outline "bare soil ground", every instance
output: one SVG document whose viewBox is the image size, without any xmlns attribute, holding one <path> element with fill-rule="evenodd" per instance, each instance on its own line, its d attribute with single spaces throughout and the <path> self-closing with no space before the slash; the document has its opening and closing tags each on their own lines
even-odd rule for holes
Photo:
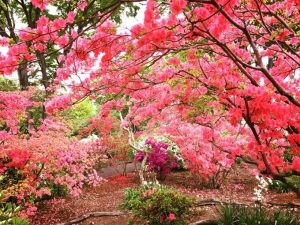
<svg viewBox="0 0 300 225">
<path fill-rule="evenodd" d="M 138 177 L 132 173 L 126 177 L 118 175 L 107 178 L 107 181 L 102 183 L 97 187 L 85 187 L 80 197 L 75 197 L 69 196 L 57 202 L 49 201 L 40 203 L 38 212 L 31 220 L 33 225 L 52 225 L 67 222 L 86 213 L 96 211 L 119 211 L 118 206 L 122 201 L 125 188 L 138 186 L 139 182 Z M 218 189 L 209 189 L 201 187 L 196 177 L 188 171 L 171 173 L 162 183 L 173 187 L 200 200 L 210 200 L 240 203 L 250 205 L 254 205 L 253 190 L 257 184 L 256 179 L 244 168 L 238 167 L 231 172 L 227 178 L 225 183 Z M 87 225 L 126 225 L 130 215 L 124 215 L 122 216 L 117 216 L 89 218 L 78 224 Z M 295 193 L 288 193 L 280 194 L 274 191 L 267 191 L 265 194 L 265 202 L 284 204 L 292 202 L 300 205 L 300 200 Z M 217 217 L 217 206 L 204 206 L 195 208 L 190 218 L 191 222 L 203 219 L 212 219 Z"/>
</svg>

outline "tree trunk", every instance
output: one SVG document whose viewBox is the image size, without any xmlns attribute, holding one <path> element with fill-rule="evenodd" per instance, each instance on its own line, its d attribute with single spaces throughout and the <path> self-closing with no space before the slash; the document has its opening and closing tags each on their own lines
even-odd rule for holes
<svg viewBox="0 0 300 225">
<path fill-rule="evenodd" d="M 42 83 L 46 91 L 47 94 L 47 89 L 50 85 L 50 84 L 47 74 L 47 67 L 45 57 L 43 53 L 39 52 L 35 53 L 37 54 L 38 62 L 40 66 L 42 75 Z"/>
<path fill-rule="evenodd" d="M 25 62 L 19 65 L 17 70 L 18 74 L 19 83 L 21 91 L 22 90 L 27 90 L 28 86 L 29 86 L 28 75 L 27 67 L 27 63 L 25 60 Z"/>
</svg>

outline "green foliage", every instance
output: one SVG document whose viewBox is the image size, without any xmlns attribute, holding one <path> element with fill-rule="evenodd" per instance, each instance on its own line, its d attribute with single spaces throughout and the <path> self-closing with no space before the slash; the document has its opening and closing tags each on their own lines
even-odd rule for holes
<svg viewBox="0 0 300 225">
<path fill-rule="evenodd" d="M 0 77 L 0 91 L 14 91 L 18 90 L 18 86 L 16 82 L 12 80 L 7 79 L 1 76 Z"/>
<path fill-rule="evenodd" d="M 19 125 L 19 133 L 22 134 L 28 134 L 29 123 L 30 123 L 30 126 L 32 126 L 37 129 L 41 124 L 42 123 L 43 115 L 43 107 L 41 106 L 33 106 L 29 108 L 28 107 L 27 115 L 27 119 L 26 117 L 22 117 L 20 120 Z M 30 119 L 33 122 L 29 122 L 29 120 Z"/>
<path fill-rule="evenodd" d="M 127 156 L 129 160 L 134 160 L 135 153 L 135 149 L 131 148 L 128 150 Z"/>
<path fill-rule="evenodd" d="M 30 118 L 32 118 L 33 122 L 33 126 L 36 128 L 40 126 L 41 124 L 42 119 L 43 115 L 43 110 L 42 106 L 37 106 L 35 107 L 31 107 L 29 112 L 30 114 Z"/>
<path fill-rule="evenodd" d="M 33 94 L 31 98 L 32 101 L 44 103 L 46 100 L 47 95 L 45 91 L 43 90 L 36 89 Z"/>
<path fill-rule="evenodd" d="M 285 181 L 275 180 L 268 180 L 270 190 L 271 189 L 276 190 L 279 192 L 283 193 L 287 192 L 294 191 L 298 193 L 300 193 L 300 176 L 294 175 L 283 178 L 285 179 L 283 180 Z"/>
<path fill-rule="evenodd" d="M 26 220 L 17 216 L 16 215 L 16 214 L 20 209 L 19 205 L 17 208 L 14 204 L 8 203 L 3 203 L 1 204 L 0 205 L 0 225 L 29 225 L 29 222 Z"/>
<path fill-rule="evenodd" d="M 275 180 L 269 179 L 267 181 L 269 185 L 268 184 L 268 188 L 272 190 L 276 190 L 278 192 L 282 193 L 286 193 L 292 191 L 289 185 L 279 180 Z"/>
<path fill-rule="evenodd" d="M 78 134 L 78 131 L 88 125 L 88 119 L 94 116 L 96 112 L 94 108 L 93 104 L 90 99 L 86 98 L 86 99 L 74 105 L 69 109 L 63 112 L 59 115 L 63 118 L 67 125 L 69 125 L 73 132 L 71 133 L 74 135 Z"/>
<path fill-rule="evenodd" d="M 90 15 L 95 15 L 100 12 L 103 13 L 120 3 L 116 0 L 97 0 L 93 1 L 91 0 L 86 1 L 88 5 L 85 11 L 78 11 L 75 22 L 78 27 L 84 27 L 90 24 L 94 24 L 99 18 Z M 124 13 L 129 17 L 135 17 L 139 9 L 140 8 L 132 3 L 121 4 L 118 9 L 114 10 L 112 14 L 112 20 L 118 24 L 122 23 L 121 14 Z M 77 1 L 57 1 L 52 4 L 57 7 L 57 11 L 64 16 L 69 12 L 76 10 Z M 50 15 L 48 11 L 48 17 L 56 18 L 56 15 Z"/>
<path fill-rule="evenodd" d="M 234 205 L 227 205 L 220 208 L 221 219 L 218 222 L 219 225 L 300 225 L 300 219 L 294 215 L 290 212 L 285 212 L 279 211 L 273 212 L 269 212 L 260 206 L 252 207 L 245 207 Z"/>
<path fill-rule="evenodd" d="M 215 96 L 208 94 L 204 94 L 206 95 L 203 95 L 196 100 L 194 100 L 190 103 L 194 106 L 194 110 L 191 110 L 189 116 L 192 117 L 196 115 L 200 115 L 206 112 L 213 114 L 214 110 L 213 108 L 208 106 L 208 103 L 212 102 L 217 100 Z"/>
<path fill-rule="evenodd" d="M 243 163 L 243 159 L 239 157 L 238 156 L 235 160 L 235 163 L 239 165 L 241 165 Z"/>
<path fill-rule="evenodd" d="M 287 184 L 288 185 L 294 190 L 295 190 L 300 193 L 300 176 L 294 175 L 288 177 L 286 177 L 285 180 Z"/>
<path fill-rule="evenodd" d="M 26 219 L 19 217 L 13 217 L 11 220 L 11 225 L 29 225 L 29 223 Z"/>
<path fill-rule="evenodd" d="M 133 4 L 134 3 L 127 3 L 125 4 L 120 6 L 119 9 L 120 10 L 115 11 L 112 15 L 112 20 L 119 24 L 123 23 L 122 22 L 122 20 L 121 16 L 123 12 L 124 12 L 127 17 L 134 17 L 136 16 L 139 9 L 139 7 L 138 6 Z"/>
<path fill-rule="evenodd" d="M 60 197 L 66 196 L 68 194 L 68 190 L 67 187 L 60 185 L 59 185 L 52 183 L 50 187 L 49 186 L 51 194 L 51 198 Z"/>
<path fill-rule="evenodd" d="M 56 184 L 52 181 L 49 180 L 42 183 L 39 188 L 48 188 L 51 194 L 52 195 L 44 195 L 40 198 L 35 199 L 36 202 L 39 201 L 51 199 L 59 197 L 65 197 L 68 193 L 68 189 L 67 187 L 62 185 Z"/>
<path fill-rule="evenodd" d="M 0 190 L 3 190 L 11 186 L 12 185 L 16 184 L 21 180 L 23 179 L 22 175 L 20 171 L 14 168 L 7 168 L 5 172 L 0 175 Z M 6 161 L 7 160 L 6 158 L 2 158 L 1 160 L 0 158 L 0 163 L 2 163 Z"/>
<path fill-rule="evenodd" d="M 184 195 L 173 189 L 166 186 L 160 186 L 156 185 L 152 187 L 143 187 L 131 189 L 126 189 L 125 194 L 125 198 L 123 202 L 120 207 L 123 209 L 129 210 L 137 219 L 135 222 L 143 221 L 147 221 L 151 225 L 159 225 L 163 224 L 182 225 L 186 224 L 184 220 L 184 216 L 188 214 L 192 205 L 192 200 L 188 197 Z M 175 219 L 169 216 L 174 214 Z"/>
<path fill-rule="evenodd" d="M 291 150 L 289 147 L 286 151 L 285 149 L 283 156 L 285 161 L 290 162 L 292 162 L 293 154 L 292 155 Z"/>
</svg>

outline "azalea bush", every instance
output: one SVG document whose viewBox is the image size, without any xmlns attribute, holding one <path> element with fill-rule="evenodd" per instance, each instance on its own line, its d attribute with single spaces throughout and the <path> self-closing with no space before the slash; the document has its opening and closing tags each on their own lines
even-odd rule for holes
<svg viewBox="0 0 300 225">
<path fill-rule="evenodd" d="M 43 200 L 70 194 L 74 196 L 78 196 L 85 185 L 97 185 L 101 180 L 95 168 L 104 150 L 103 144 L 97 140 L 86 143 L 82 142 L 76 137 L 70 137 L 71 132 L 58 117 L 54 117 L 42 118 L 45 113 L 42 103 L 35 99 L 39 96 L 39 92 L 33 89 L 20 92 L 17 91 L 5 92 L 0 91 L 0 190 L 1 194 L 0 203 L 6 213 L 4 206 L 15 205 L 18 210 L 11 215 L 17 214 L 22 217 L 26 217 L 34 215 L 37 212 L 36 203 Z"/>
<path fill-rule="evenodd" d="M 36 210 L 35 203 L 42 200 L 68 194 L 77 196 L 81 193 L 81 189 L 86 185 L 97 185 L 101 180 L 96 171 L 95 168 L 104 149 L 102 145 L 99 141 L 84 143 L 75 138 L 70 138 L 64 133 L 67 132 L 59 123 L 52 122 L 48 120 L 48 124 L 44 124 L 38 132 L 32 132 L 30 138 L 13 136 L 6 140 L 6 144 L 1 147 L 0 160 L 0 187 L 3 195 L 1 202 L 10 202 L 23 207 L 22 216 L 28 216 L 33 215 Z"/>
<path fill-rule="evenodd" d="M 137 151 L 135 154 L 135 160 L 139 162 L 142 162 L 146 156 L 146 162 L 147 170 L 154 172 L 157 174 L 158 178 L 162 179 L 172 171 L 170 170 L 180 167 L 180 162 L 182 163 L 181 159 L 176 155 L 175 155 L 174 151 L 170 150 L 168 144 L 164 142 L 155 140 L 156 139 L 147 139 L 144 146 L 145 150 L 141 151 Z"/>
<path fill-rule="evenodd" d="M 182 225 L 186 224 L 185 219 L 189 212 L 192 205 L 192 200 L 188 197 L 173 189 L 166 186 L 152 185 L 151 186 L 139 187 L 140 188 L 127 189 L 125 192 L 125 197 L 123 203 L 121 204 L 121 208 L 129 211 L 135 216 L 132 220 L 133 223 L 140 224 L 139 222 L 143 221 L 147 221 L 151 225 Z"/>
<path fill-rule="evenodd" d="M 240 148 L 246 143 L 246 139 L 237 140 L 233 134 L 236 132 L 236 127 L 228 126 L 227 122 L 222 119 L 221 115 L 217 115 L 215 111 L 216 117 L 210 116 L 204 119 L 201 123 L 209 124 L 208 127 L 200 126 L 196 124 L 190 124 L 186 122 L 176 122 L 171 126 L 176 126 L 176 129 L 167 129 L 167 130 L 180 149 L 181 155 L 184 160 L 186 168 L 190 170 L 198 181 L 199 186 L 211 188 L 218 188 L 223 184 L 235 162 L 236 156 L 240 154 Z"/>
</svg>

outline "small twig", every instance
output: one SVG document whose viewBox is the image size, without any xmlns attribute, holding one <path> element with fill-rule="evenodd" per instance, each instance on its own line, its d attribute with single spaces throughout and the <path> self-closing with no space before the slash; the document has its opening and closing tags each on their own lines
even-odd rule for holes
<svg viewBox="0 0 300 225">
<path fill-rule="evenodd" d="M 289 207 L 296 208 L 300 208 L 300 203 L 292 202 L 282 203 L 270 202 L 266 202 L 267 205 L 282 207 Z"/>
<path fill-rule="evenodd" d="M 221 201 L 210 199 L 206 199 L 208 200 L 202 200 L 195 203 L 195 206 L 198 207 L 208 206 L 221 205 L 230 205 L 230 204 L 242 206 L 249 206 L 255 204 L 254 202 L 250 203 L 229 202 L 225 201 Z M 269 202 L 271 201 L 263 203 L 261 204 L 264 206 L 269 206 L 273 207 L 274 206 L 281 207 L 285 207 L 300 208 L 300 203 L 292 202 L 283 203 Z"/>
<path fill-rule="evenodd" d="M 126 214 L 127 213 L 116 211 L 112 211 L 114 212 L 93 212 L 87 213 L 77 218 L 65 223 L 61 223 L 57 225 L 70 225 L 79 223 L 91 217 L 96 217 L 113 216 L 121 216 Z"/>
<path fill-rule="evenodd" d="M 45 165 L 43 162 L 38 172 L 37 173 L 35 178 L 34 181 L 36 181 L 39 177 L 41 173 L 45 166 Z"/>
<path fill-rule="evenodd" d="M 198 207 L 207 206 L 222 205 L 229 205 L 231 204 L 245 206 L 249 204 L 242 203 L 232 202 L 221 201 L 210 199 L 206 199 L 208 200 L 203 200 L 196 202 L 195 206 Z"/>
<path fill-rule="evenodd" d="M 206 220 L 201 220 L 194 222 L 188 225 L 217 225 L 218 223 L 218 221 L 216 220 L 208 219 Z"/>
</svg>

